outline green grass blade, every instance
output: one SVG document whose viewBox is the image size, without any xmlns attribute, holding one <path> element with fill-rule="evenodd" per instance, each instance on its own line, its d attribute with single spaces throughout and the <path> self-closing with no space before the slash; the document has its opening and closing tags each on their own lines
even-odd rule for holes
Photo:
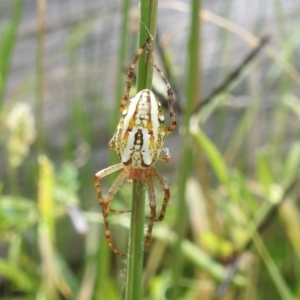
<svg viewBox="0 0 300 300">
<path fill-rule="evenodd" d="M 12 20 L 5 30 L 2 30 L 0 40 L 0 108 L 1 110 L 8 75 L 12 55 L 17 36 L 17 32 L 20 22 L 23 10 L 24 0 L 18 0 L 16 3 L 13 15 Z"/>
<path fill-rule="evenodd" d="M 39 171 L 38 194 L 38 206 L 41 219 L 41 223 L 43 223 L 49 232 L 52 243 L 55 239 L 55 227 L 54 204 L 54 200 L 53 196 L 54 190 L 54 176 L 55 176 L 52 163 L 50 161 L 46 156 L 40 156 L 38 160 L 39 166 Z"/>
<path fill-rule="evenodd" d="M 120 35 L 120 46 L 118 62 L 118 69 L 116 87 L 116 93 L 115 106 L 111 123 L 112 128 L 112 132 L 114 132 L 120 112 L 120 103 L 124 89 L 124 73 L 123 68 L 125 60 L 126 52 L 127 41 L 128 29 L 128 24 L 130 4 L 132 2 L 129 0 L 124 0 L 123 3 L 122 19 L 122 23 Z M 111 158 L 110 157 L 111 161 L 113 160 L 112 156 Z"/>
<path fill-rule="evenodd" d="M 186 98 L 184 120 L 184 128 L 187 134 L 184 139 L 183 150 L 180 161 L 180 173 L 178 187 L 178 203 L 176 221 L 176 232 L 178 233 L 178 237 L 174 249 L 172 269 L 173 288 L 171 298 L 173 300 L 179 299 L 180 293 L 180 279 L 182 276 L 183 268 L 183 264 L 181 244 L 185 234 L 187 226 L 187 210 L 185 198 L 186 192 L 186 183 L 191 171 L 193 168 L 193 148 L 191 139 L 188 130 L 193 108 L 200 98 L 200 88 L 201 84 L 200 67 L 200 28 L 201 24 L 199 14 L 201 7 L 201 0 L 192 0 L 191 9 L 191 23 L 187 55 L 188 53 L 187 79 L 186 84 Z M 203 174 L 205 171 L 202 154 L 200 153 L 196 160 L 201 165 L 200 180 L 204 190 L 205 188 L 205 182 Z"/>
<path fill-rule="evenodd" d="M 142 299 L 142 284 L 143 262 L 144 243 L 145 201 L 143 201 L 145 198 L 145 190 L 144 185 L 138 182 L 134 182 L 132 189 L 132 214 L 131 219 L 129 239 L 128 258 L 127 268 L 126 289 L 125 300 L 135 299 Z"/>
<path fill-rule="evenodd" d="M 270 160 L 265 151 L 262 150 L 258 152 L 256 159 L 256 170 L 257 176 L 260 182 L 263 186 L 268 195 L 269 191 L 270 193 L 270 188 L 272 183 L 274 182 L 270 166 Z"/>
<path fill-rule="evenodd" d="M 203 150 L 207 157 L 216 175 L 220 182 L 227 186 L 230 186 L 230 181 L 229 172 L 225 162 L 221 154 L 216 147 L 199 127 L 194 127 L 196 128 L 192 128 L 191 132 L 196 141 Z"/>
<path fill-rule="evenodd" d="M 142 287 L 143 260 L 144 244 L 144 233 L 145 211 L 145 194 L 144 185 L 137 182 L 133 182 L 132 197 L 132 208 L 128 255 L 128 265 L 126 278 L 125 300 L 141 299 Z M 150 35 L 154 37 L 156 33 L 157 11 L 158 0 L 140 0 L 140 20 L 139 45 L 142 45 Z M 139 91 L 152 88 L 153 66 L 153 54 L 154 44 L 152 44 L 152 50 L 144 51 L 138 62 L 137 69 L 137 91 Z"/>
<path fill-rule="evenodd" d="M 24 291 L 28 292 L 32 291 L 36 288 L 34 280 L 27 273 L 20 269 L 17 265 L 12 262 L 2 259 L 0 259 L 0 274 L 5 278 L 10 280 L 15 286 Z"/>
<path fill-rule="evenodd" d="M 253 238 L 254 243 L 261 257 L 266 265 L 266 266 L 273 281 L 282 299 L 289 300 L 296 300 L 296 299 L 290 290 L 279 271 L 278 268 L 267 250 L 267 249 L 258 234 L 255 234 Z"/>
</svg>

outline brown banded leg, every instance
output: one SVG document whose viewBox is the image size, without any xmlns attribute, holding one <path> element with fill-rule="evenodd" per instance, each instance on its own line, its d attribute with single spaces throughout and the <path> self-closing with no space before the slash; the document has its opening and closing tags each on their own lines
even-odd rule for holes
<svg viewBox="0 0 300 300">
<path fill-rule="evenodd" d="M 125 179 L 127 175 L 125 171 L 121 171 L 123 172 L 118 176 L 111 187 L 107 193 L 107 194 L 104 201 L 106 205 L 109 212 L 114 212 L 112 213 L 120 214 L 124 213 L 131 212 L 131 210 L 118 210 L 110 208 L 109 205 L 112 200 L 122 184 Z"/>
<path fill-rule="evenodd" d="M 169 126 L 166 131 L 166 136 L 167 136 L 175 129 L 177 124 L 176 115 L 174 109 L 174 101 L 175 103 L 174 93 L 172 88 L 170 84 L 167 79 L 163 73 L 160 68 L 158 68 L 154 63 L 153 65 L 157 71 L 158 72 L 165 83 L 167 87 L 168 100 L 168 104 L 169 112 L 171 120 L 171 124 Z"/>
<path fill-rule="evenodd" d="M 103 205 L 102 208 L 103 219 L 104 223 L 105 235 L 106 241 L 108 245 L 114 253 L 120 256 L 124 256 L 124 253 L 121 252 L 116 249 L 112 241 L 111 235 L 110 226 L 108 219 L 108 210 L 106 205 Z"/>
<path fill-rule="evenodd" d="M 100 185 L 99 180 L 108 175 L 114 172 L 123 168 L 125 166 L 121 163 L 114 165 L 96 173 L 94 177 L 94 186 L 97 193 L 97 197 L 102 209 L 103 218 L 104 224 L 105 235 L 107 243 L 114 253 L 121 255 L 125 255 L 118 251 L 114 246 L 112 241 L 110 227 L 108 219 L 109 205 L 120 186 L 124 180 L 126 176 L 126 172 L 124 171 L 120 174 L 114 182 L 112 186 L 109 190 L 106 196 L 103 198 Z"/>
<path fill-rule="evenodd" d="M 98 172 L 94 175 L 94 187 L 97 193 L 98 200 L 101 206 L 102 206 L 103 200 L 104 200 L 103 198 L 101 189 L 99 181 L 103 178 L 125 167 L 124 166 L 122 163 L 119 163 L 104 169 Z"/>
<path fill-rule="evenodd" d="M 151 45 L 152 41 L 152 37 L 149 37 L 139 49 L 136 54 L 134 58 L 133 62 L 132 62 L 127 74 L 126 89 L 121 101 L 121 105 L 120 108 L 121 112 L 125 110 L 127 106 L 127 102 L 129 98 L 130 91 L 133 77 L 134 77 L 134 72 L 137 62 L 139 58 L 143 52 L 146 46 Z"/>
<path fill-rule="evenodd" d="M 157 171 L 154 167 L 153 170 L 153 175 L 154 175 L 158 182 L 158 183 L 164 191 L 164 199 L 162 207 L 159 216 L 154 220 L 157 221 L 162 221 L 164 218 L 166 210 L 170 196 L 170 192 L 169 187 L 166 182 L 163 178 Z"/>
<path fill-rule="evenodd" d="M 112 212 L 116 214 L 120 214 L 127 213 L 131 212 L 130 208 L 129 210 L 118 210 L 110 208 L 108 208 L 109 212 Z"/>
<path fill-rule="evenodd" d="M 104 220 L 105 230 L 105 235 L 107 243 L 112 250 L 112 251 L 118 255 L 123 256 L 124 254 L 117 250 L 114 245 L 112 240 L 109 222 L 108 219 L 108 213 L 111 211 L 118 213 L 122 213 L 126 211 L 119 211 L 108 208 L 112 200 L 122 184 L 127 175 L 125 171 L 123 170 L 118 176 L 109 190 L 103 201 L 102 208 L 102 212 Z"/>
<path fill-rule="evenodd" d="M 156 206 L 154 188 L 153 181 L 151 173 L 148 176 L 147 174 L 147 179 L 146 181 L 148 194 L 149 200 L 150 214 L 149 219 L 149 223 L 147 232 L 145 240 L 145 250 L 146 252 L 149 248 L 150 243 L 151 241 L 152 231 L 156 216 Z"/>
</svg>

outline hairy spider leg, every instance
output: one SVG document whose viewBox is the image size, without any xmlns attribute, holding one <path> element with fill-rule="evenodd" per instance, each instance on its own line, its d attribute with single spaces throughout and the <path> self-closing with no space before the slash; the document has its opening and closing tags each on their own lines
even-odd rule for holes
<svg viewBox="0 0 300 300">
<path fill-rule="evenodd" d="M 152 42 L 152 37 L 150 36 L 139 49 L 135 56 L 133 61 L 131 64 L 127 74 L 126 89 L 121 101 L 121 104 L 120 109 L 122 113 L 126 108 L 127 106 L 127 100 L 128 102 L 131 86 L 134 75 L 134 72 L 137 62 L 139 58 L 143 52 L 146 46 L 150 46 Z"/>
<path fill-rule="evenodd" d="M 97 193 L 98 199 L 101 206 L 103 205 L 103 201 L 104 201 L 102 193 L 99 182 L 99 180 L 119 170 L 124 168 L 124 167 L 123 163 L 120 163 L 106 168 L 98 172 L 94 175 L 94 187 Z"/>
<path fill-rule="evenodd" d="M 107 195 L 103 198 L 99 181 L 103 178 L 114 172 L 124 168 L 123 162 L 118 164 L 114 165 L 96 173 L 94 177 L 94 186 L 97 193 L 97 197 L 102 209 L 103 218 L 104 222 L 105 236 L 107 243 L 114 253 L 118 255 L 123 256 L 124 254 L 117 250 L 114 245 L 112 240 L 109 222 L 108 219 L 108 213 L 110 210 L 108 206 L 119 189 L 127 175 L 126 171 L 124 170 L 120 173 L 107 193 Z"/>
<path fill-rule="evenodd" d="M 153 64 L 153 65 L 165 83 L 167 87 L 168 102 L 168 106 L 171 120 L 171 124 L 169 126 L 166 130 L 166 136 L 173 132 L 176 127 L 177 123 L 176 116 L 174 109 L 174 105 L 175 101 L 174 94 L 173 90 L 169 82 L 160 68 Z"/>
<path fill-rule="evenodd" d="M 120 187 L 127 176 L 127 174 L 126 170 L 123 170 L 115 180 L 113 184 L 107 193 L 106 197 L 105 195 L 105 199 L 106 199 L 104 204 L 106 205 L 109 212 L 114 212 L 112 213 L 120 214 L 124 213 L 131 212 L 131 210 L 118 210 L 110 208 L 109 205 L 112 200 L 117 192 L 120 188 Z"/>
<path fill-rule="evenodd" d="M 149 200 L 150 213 L 149 222 L 147 233 L 145 239 L 145 250 L 146 252 L 149 248 L 150 243 L 151 241 L 152 231 L 154 224 L 156 216 L 156 205 L 155 198 L 154 187 L 153 183 L 152 174 L 150 173 L 147 178 L 146 182 L 147 186 L 147 189 Z M 154 169 L 154 167 L 151 167 L 151 169 Z"/>
<path fill-rule="evenodd" d="M 170 191 L 169 187 L 163 177 L 159 174 L 155 168 L 153 168 L 153 172 L 152 173 L 156 179 L 161 188 L 163 189 L 164 193 L 164 198 L 162 207 L 159 216 L 154 220 L 157 221 L 162 221 L 164 218 L 166 210 L 170 197 Z"/>
</svg>

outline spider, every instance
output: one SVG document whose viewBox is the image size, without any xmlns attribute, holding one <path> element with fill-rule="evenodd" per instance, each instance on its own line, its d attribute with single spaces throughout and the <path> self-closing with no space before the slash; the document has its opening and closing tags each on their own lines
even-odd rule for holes
<svg viewBox="0 0 300 300">
<path fill-rule="evenodd" d="M 167 88 L 168 100 L 168 105 L 171 123 L 166 130 L 164 120 L 164 112 L 161 104 L 156 98 L 152 91 L 145 89 L 139 92 L 130 100 L 128 100 L 135 69 L 138 60 L 146 47 L 150 49 L 153 38 L 149 37 L 137 52 L 127 74 L 126 88 L 120 105 L 121 117 L 116 131 L 108 145 L 110 150 L 116 150 L 118 156 L 121 162 L 97 172 L 94 177 L 94 187 L 97 193 L 98 200 L 102 208 L 102 212 L 104 221 L 105 235 L 107 243 L 114 253 L 120 255 L 124 255 L 115 248 L 112 240 L 108 218 L 108 212 L 121 213 L 130 211 L 116 211 L 109 207 L 112 200 L 125 179 L 129 181 L 137 181 L 146 185 L 149 200 L 150 212 L 149 223 L 147 233 L 145 239 L 145 251 L 150 245 L 152 230 L 155 221 L 163 221 L 170 195 L 169 187 L 166 182 L 156 169 L 154 164 L 158 159 L 167 162 L 171 159 L 169 149 L 163 147 L 165 137 L 169 135 L 176 127 L 176 116 L 173 108 L 174 100 L 173 91 L 168 81 L 160 69 L 154 63 L 153 65 L 165 83 Z M 114 182 L 105 196 L 103 197 L 99 181 L 108 175 L 118 170 L 122 170 Z M 159 214 L 157 217 L 156 205 L 153 181 L 153 176 L 164 191 L 164 200 Z"/>
</svg>

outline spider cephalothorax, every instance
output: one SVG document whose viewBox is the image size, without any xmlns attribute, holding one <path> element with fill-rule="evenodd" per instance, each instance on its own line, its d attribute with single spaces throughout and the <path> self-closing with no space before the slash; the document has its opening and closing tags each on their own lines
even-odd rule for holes
<svg viewBox="0 0 300 300">
<path fill-rule="evenodd" d="M 173 108 L 174 99 L 172 89 L 170 85 L 160 69 L 155 64 L 154 66 L 164 81 L 167 87 L 169 112 L 171 120 L 170 126 L 166 129 L 164 122 L 164 113 L 161 104 L 156 98 L 152 91 L 145 89 L 137 93 L 137 95 L 128 101 L 132 80 L 136 63 L 146 46 L 151 47 L 152 38 L 148 38 L 138 51 L 128 72 L 127 81 L 127 87 L 121 102 L 121 117 L 115 134 L 109 143 L 109 148 L 116 151 L 122 163 L 114 165 L 96 173 L 94 179 L 94 185 L 97 192 L 99 202 L 102 207 L 102 212 L 104 220 L 105 232 L 107 243 L 116 254 L 123 255 L 113 246 L 108 219 L 108 212 L 122 213 L 126 211 L 118 211 L 109 207 L 111 201 L 125 179 L 132 181 L 134 180 L 146 184 L 149 199 L 150 213 L 148 231 L 146 237 L 145 248 L 148 248 L 151 238 L 151 234 L 154 222 L 163 220 L 167 205 L 170 197 L 169 188 L 163 177 L 159 174 L 153 164 L 159 159 L 165 162 L 169 161 L 170 157 L 169 149 L 163 147 L 165 137 L 171 133 L 176 127 L 176 117 Z M 102 194 L 99 182 L 100 179 L 120 169 L 123 169 L 104 198 Z M 164 201 L 158 217 L 156 215 L 156 206 L 153 181 L 153 176 L 164 191 Z"/>
</svg>

